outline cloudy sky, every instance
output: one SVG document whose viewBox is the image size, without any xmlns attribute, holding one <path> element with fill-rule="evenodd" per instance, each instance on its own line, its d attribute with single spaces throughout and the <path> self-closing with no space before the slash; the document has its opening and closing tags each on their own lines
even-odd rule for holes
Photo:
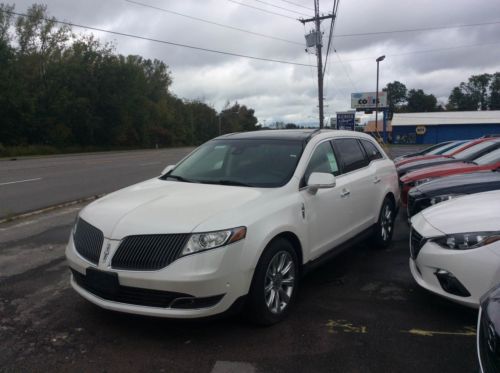
<svg viewBox="0 0 500 373">
<path fill-rule="evenodd" d="M 395 80 L 401 81 L 409 88 L 420 88 L 437 96 L 439 101 L 446 102 L 451 89 L 472 74 L 500 71 L 500 2 L 495 0 L 340 0 L 333 44 L 338 53 L 330 55 L 325 80 L 325 112 L 327 117 L 338 111 L 350 109 L 350 92 L 375 91 L 376 57 L 384 53 L 387 57 L 381 64 L 380 86 Z M 305 53 L 304 33 L 310 30 L 294 19 L 313 13 L 313 0 L 233 0 L 242 4 L 226 0 L 133 0 L 141 3 L 226 25 L 287 40 L 280 41 L 216 26 L 122 0 L 48 0 L 37 2 L 46 4 L 50 14 L 58 19 L 89 26 L 185 44 L 235 53 L 306 64 L 315 64 L 315 55 Z M 201 99 L 219 111 L 227 101 L 237 101 L 255 109 L 260 122 L 269 124 L 277 120 L 300 122 L 317 119 L 317 85 L 315 68 L 252 60 L 176 47 L 125 37 L 94 32 L 103 40 L 114 42 L 118 53 L 139 55 L 163 60 L 169 65 L 174 81 L 172 90 L 177 96 L 188 99 Z M 414 32 L 348 36 L 354 34 L 483 23 L 499 22 L 495 24 Z M 33 1 L 15 0 L 16 10 L 22 13 Z M 320 0 L 320 8 L 326 13 L 331 10 L 333 0 Z M 329 20 L 322 23 L 326 39 L 329 29 Z M 260 11 L 249 6 L 256 7 L 287 16 L 285 17 Z"/>
</svg>

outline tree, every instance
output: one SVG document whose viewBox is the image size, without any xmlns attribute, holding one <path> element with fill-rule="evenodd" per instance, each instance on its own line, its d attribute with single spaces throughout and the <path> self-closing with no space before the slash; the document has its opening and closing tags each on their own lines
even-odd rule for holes
<svg viewBox="0 0 500 373">
<path fill-rule="evenodd" d="M 432 94 L 425 94 L 422 89 L 414 90 L 416 89 L 411 89 L 408 93 L 407 97 L 407 101 L 406 112 L 429 112 L 438 111 L 439 109 L 437 106 L 437 101 L 436 97 Z"/>
<path fill-rule="evenodd" d="M 491 76 L 490 87 L 489 108 L 491 110 L 500 110 L 500 72 L 497 72 Z"/>
<path fill-rule="evenodd" d="M 461 82 L 459 86 L 453 88 L 449 97 L 448 105 L 447 106 L 448 110 L 455 110 L 460 111 L 469 110 L 473 111 L 478 110 L 485 110 L 492 109 L 492 106 L 498 108 L 498 100 L 499 90 L 498 73 L 492 75 L 487 73 L 483 74 L 470 76 L 467 82 Z"/>
<path fill-rule="evenodd" d="M 388 83 L 386 87 L 382 90 L 387 92 L 387 98 L 389 110 L 392 112 L 398 112 L 403 110 L 403 106 L 407 99 L 407 90 L 406 86 L 402 83 L 398 81 L 394 81 L 393 83 Z"/>
</svg>

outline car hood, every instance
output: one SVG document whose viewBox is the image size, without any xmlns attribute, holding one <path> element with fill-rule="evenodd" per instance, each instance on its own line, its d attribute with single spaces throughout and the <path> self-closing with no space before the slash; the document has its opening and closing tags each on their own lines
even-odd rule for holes
<svg viewBox="0 0 500 373">
<path fill-rule="evenodd" d="M 474 194 L 443 202 L 422 211 L 423 216 L 427 222 L 435 228 L 447 234 L 486 231 L 500 231 L 500 190 Z"/>
<path fill-rule="evenodd" d="M 439 195 L 448 192 L 452 192 L 457 193 L 462 191 L 466 194 L 489 190 L 500 189 L 500 172 L 484 171 L 482 172 L 478 172 L 448 176 L 436 179 L 416 187 L 416 190 L 421 193 L 430 196 Z"/>
<path fill-rule="evenodd" d="M 453 174 L 473 172 L 480 170 L 479 166 L 475 164 L 462 162 L 457 162 L 453 163 L 446 163 L 448 164 L 434 166 L 410 172 L 401 177 L 401 182 L 406 183 L 426 178 L 440 177 Z"/>
<path fill-rule="evenodd" d="M 90 204 L 81 212 L 80 217 L 101 230 L 106 238 L 115 239 L 121 239 L 126 236 L 138 234 L 179 233 L 188 233 L 194 230 L 200 224 L 214 216 L 230 209 L 240 208 L 245 209 L 245 205 L 251 204 L 271 189 L 264 189 L 234 186 L 228 186 L 170 181 L 152 179 L 112 193 Z"/>
<path fill-rule="evenodd" d="M 400 167 L 404 165 L 409 164 L 416 162 L 433 159 L 438 158 L 446 158 L 445 156 L 439 155 L 421 155 L 419 156 L 413 156 L 406 158 L 400 160 L 395 163 L 396 167 Z"/>
</svg>

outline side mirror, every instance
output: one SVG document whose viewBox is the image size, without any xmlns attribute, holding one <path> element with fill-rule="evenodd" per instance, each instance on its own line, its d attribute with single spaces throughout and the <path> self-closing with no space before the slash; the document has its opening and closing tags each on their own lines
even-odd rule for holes
<svg viewBox="0 0 500 373">
<path fill-rule="evenodd" d="M 161 175 L 165 175 L 166 174 L 175 168 L 175 165 L 169 165 L 167 166 L 166 166 L 164 170 L 161 173 Z"/>
<path fill-rule="evenodd" d="M 335 176 L 329 173 L 317 172 L 312 172 L 307 181 L 308 190 L 314 195 L 318 189 L 331 188 L 335 187 L 336 183 Z"/>
</svg>

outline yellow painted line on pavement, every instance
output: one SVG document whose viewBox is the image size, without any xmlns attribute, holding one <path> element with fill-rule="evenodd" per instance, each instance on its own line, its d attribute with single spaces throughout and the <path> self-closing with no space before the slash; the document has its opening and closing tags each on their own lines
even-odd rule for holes
<svg viewBox="0 0 500 373">
<path fill-rule="evenodd" d="M 476 336 L 476 331 L 475 327 L 465 327 L 463 331 L 456 331 L 452 332 L 442 331 L 437 331 L 417 329 L 411 329 L 407 331 L 402 331 L 400 332 L 407 333 L 413 335 L 430 337 L 435 336 L 442 335 L 465 336 Z"/>
<path fill-rule="evenodd" d="M 351 323 L 345 320 L 329 320 L 326 325 L 328 329 L 328 333 L 332 333 L 332 334 L 336 333 L 340 331 L 347 333 L 355 333 L 366 334 L 367 330 L 366 326 L 362 326 L 360 325 L 358 326 Z"/>
</svg>

